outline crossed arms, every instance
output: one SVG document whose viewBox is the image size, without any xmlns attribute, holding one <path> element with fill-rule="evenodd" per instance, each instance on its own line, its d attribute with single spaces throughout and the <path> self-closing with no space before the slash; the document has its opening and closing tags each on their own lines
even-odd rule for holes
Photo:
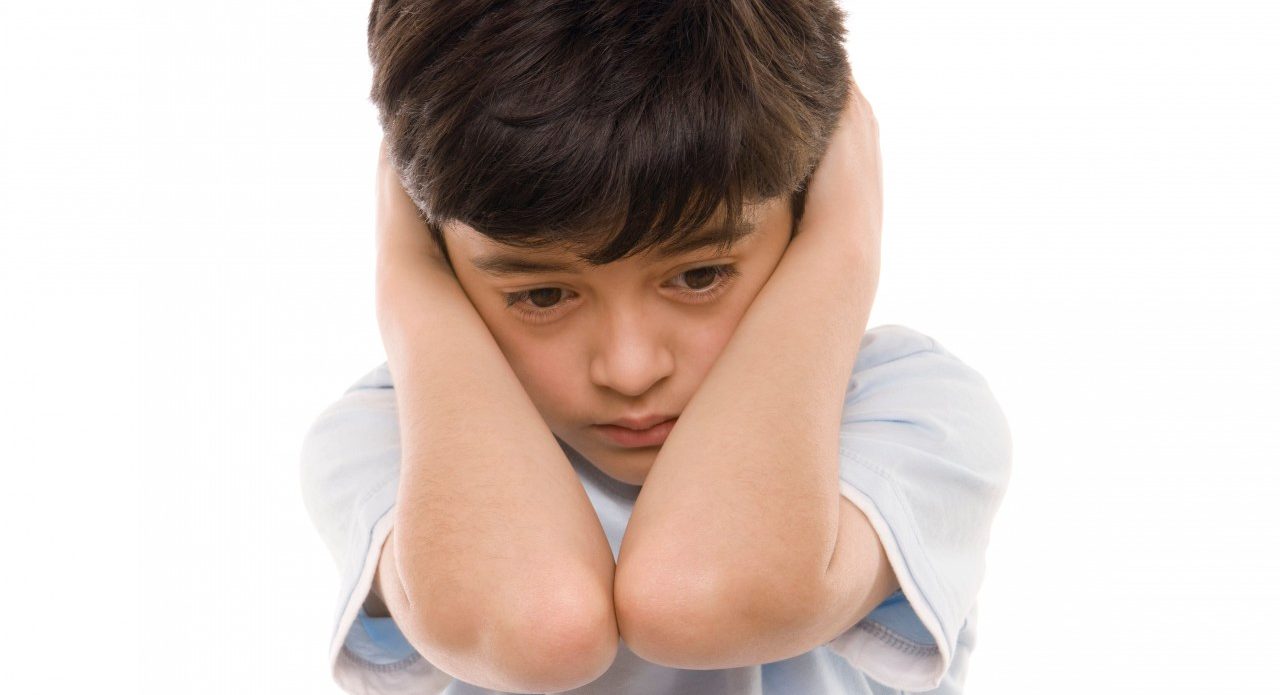
<svg viewBox="0 0 1280 695">
<path fill-rule="evenodd" d="M 878 144 L 874 118 L 857 90 L 811 186 L 800 231 L 661 449 L 632 513 L 616 565 L 598 520 L 567 459 L 425 231 L 386 161 L 380 171 L 378 313 L 401 419 L 402 468 L 393 532 L 383 547 L 374 589 L 408 640 L 438 668 L 478 686 L 507 691 L 561 691 L 589 683 L 610 667 L 620 638 L 642 659 L 678 668 L 726 668 L 774 661 L 809 651 L 850 628 L 898 587 L 884 552 L 866 517 L 839 494 L 837 446 L 843 397 L 878 282 L 880 207 Z"/>
</svg>

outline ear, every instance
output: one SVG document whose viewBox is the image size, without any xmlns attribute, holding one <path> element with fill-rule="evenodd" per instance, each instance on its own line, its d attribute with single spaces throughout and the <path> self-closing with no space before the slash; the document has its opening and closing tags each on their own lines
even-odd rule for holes
<svg viewBox="0 0 1280 695">
<path fill-rule="evenodd" d="M 444 232 L 445 224 L 431 221 L 424 216 L 422 216 L 425 225 L 430 233 L 438 253 L 455 277 L 458 276 L 452 262 Z"/>
<path fill-rule="evenodd" d="M 812 176 L 812 173 L 802 181 L 799 189 L 791 194 L 790 201 L 792 213 L 790 239 L 794 238 L 799 229 L 799 221 L 803 216 L 807 195 L 808 186 Z"/>
</svg>

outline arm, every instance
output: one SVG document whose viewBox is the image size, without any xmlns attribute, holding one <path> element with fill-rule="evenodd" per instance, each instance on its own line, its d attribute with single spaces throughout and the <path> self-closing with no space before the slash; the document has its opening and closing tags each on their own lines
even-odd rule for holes
<svg viewBox="0 0 1280 695">
<path fill-rule="evenodd" d="M 811 183 L 801 229 L 660 450 L 637 501 L 620 549 L 614 596 L 623 640 L 642 657 L 680 668 L 725 668 L 788 658 L 830 640 L 895 589 L 885 555 L 865 517 L 839 495 L 838 447 L 843 401 L 878 282 L 881 203 L 877 129 L 869 107 L 854 86 L 846 112 Z"/>
<path fill-rule="evenodd" d="M 385 144 L 379 166 L 377 314 L 398 401 L 403 459 L 394 522 L 379 569 L 382 599 L 406 638 L 423 656 L 450 674 L 486 688 L 510 691 L 560 691 L 592 681 L 612 664 L 618 639 L 612 601 L 613 555 L 597 517 L 573 469 L 429 235 L 385 155 Z"/>
</svg>

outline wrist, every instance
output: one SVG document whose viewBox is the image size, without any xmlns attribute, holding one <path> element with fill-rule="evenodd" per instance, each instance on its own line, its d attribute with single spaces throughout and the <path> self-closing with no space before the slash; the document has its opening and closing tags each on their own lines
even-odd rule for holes
<svg viewBox="0 0 1280 695">
<path fill-rule="evenodd" d="M 817 258 L 828 258 L 837 264 L 843 278 L 854 277 L 864 278 L 869 277 L 878 282 L 880 263 L 880 234 L 879 219 L 864 215 L 824 213 L 808 219 L 802 231 L 798 232 L 788 248 L 787 253 L 792 253 L 793 248 L 813 250 L 800 253 L 814 253 Z"/>
<path fill-rule="evenodd" d="M 376 275 L 375 300 L 376 316 L 384 346 L 393 369 L 400 365 L 402 356 L 409 354 L 420 355 L 432 345 L 442 341 L 442 336 L 453 336 L 469 323 L 469 317 L 462 312 L 477 313 L 452 271 L 441 264 L 401 258 L 390 258 L 380 262 Z"/>
<path fill-rule="evenodd" d="M 442 230 L 437 225 L 429 224 L 415 202 L 409 196 L 400 173 L 386 155 L 385 140 L 380 149 L 376 185 L 376 228 L 380 262 L 383 255 L 391 256 L 420 257 L 449 268 Z"/>
</svg>

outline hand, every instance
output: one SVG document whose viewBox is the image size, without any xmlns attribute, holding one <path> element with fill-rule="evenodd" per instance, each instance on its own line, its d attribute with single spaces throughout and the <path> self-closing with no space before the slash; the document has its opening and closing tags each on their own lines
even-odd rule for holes
<svg viewBox="0 0 1280 695">
<path fill-rule="evenodd" d="M 878 273 L 883 204 L 882 178 L 878 124 L 870 106 L 850 75 L 850 92 L 846 105 L 824 155 L 812 177 L 807 190 L 805 208 L 796 236 L 827 235 L 822 243 L 839 244 L 854 251 Z"/>
<path fill-rule="evenodd" d="M 380 145 L 376 181 L 376 238 L 380 273 L 389 261 L 426 258 L 443 267 L 448 267 L 444 254 L 432 236 L 416 205 L 405 191 L 398 172 L 388 158 L 385 138 Z"/>
<path fill-rule="evenodd" d="M 406 374 L 411 367 L 407 357 L 422 348 L 415 340 L 408 340 L 417 333 L 409 327 L 424 316 L 424 311 L 442 314 L 461 309 L 474 311 L 444 255 L 432 236 L 420 212 L 403 187 L 396 169 L 387 156 L 385 139 L 380 146 L 376 177 L 376 245 L 375 302 L 377 319 L 393 377 Z"/>
</svg>

